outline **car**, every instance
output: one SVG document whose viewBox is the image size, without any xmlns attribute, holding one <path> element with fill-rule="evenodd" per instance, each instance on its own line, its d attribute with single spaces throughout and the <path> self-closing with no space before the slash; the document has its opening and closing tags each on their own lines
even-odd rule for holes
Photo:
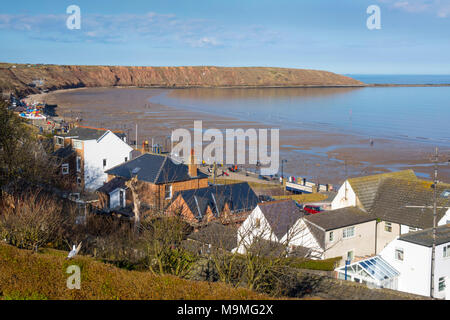
<svg viewBox="0 0 450 320">
<path fill-rule="evenodd" d="M 303 210 L 311 214 L 315 214 L 323 211 L 320 206 L 305 205 L 304 207 L 303 205 Z"/>
</svg>

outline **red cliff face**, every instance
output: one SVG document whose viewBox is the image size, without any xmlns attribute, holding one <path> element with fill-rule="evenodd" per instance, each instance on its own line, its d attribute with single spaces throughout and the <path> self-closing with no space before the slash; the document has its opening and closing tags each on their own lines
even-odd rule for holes
<svg viewBox="0 0 450 320">
<path fill-rule="evenodd" d="M 364 86 L 364 83 L 351 78 L 329 72 L 313 70 L 254 67 L 214 67 L 210 66 L 196 67 L 134 67 L 112 66 L 68 66 L 46 65 L 24 65 L 0 64 L 0 90 L 5 91 L 11 90 L 20 93 L 34 93 L 39 90 L 29 85 L 34 80 L 44 80 L 42 88 L 51 90 L 81 87 L 101 87 L 124 86 L 153 87 L 288 87 L 323 86 Z"/>
</svg>

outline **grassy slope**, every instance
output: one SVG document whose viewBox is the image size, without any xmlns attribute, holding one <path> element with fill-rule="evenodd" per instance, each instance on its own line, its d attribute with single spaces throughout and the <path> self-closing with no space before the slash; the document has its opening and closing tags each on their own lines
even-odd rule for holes
<svg viewBox="0 0 450 320">
<path fill-rule="evenodd" d="M 21 250 L 5 244 L 0 244 L 0 299 L 117 299 L 171 299 L 175 300 L 184 299 L 234 299 L 238 300 L 245 299 L 266 299 L 270 297 L 244 289 L 235 289 L 221 283 L 195 282 L 182 279 L 172 276 L 155 276 L 148 272 L 129 271 L 99 262 L 88 257 L 80 256 L 73 260 L 64 260 L 67 253 L 54 250 L 47 250 L 43 253 L 38 254 L 25 250 Z M 67 279 L 70 275 L 66 273 L 67 266 L 77 264 L 81 269 L 81 290 L 69 290 L 66 286 Z"/>
</svg>

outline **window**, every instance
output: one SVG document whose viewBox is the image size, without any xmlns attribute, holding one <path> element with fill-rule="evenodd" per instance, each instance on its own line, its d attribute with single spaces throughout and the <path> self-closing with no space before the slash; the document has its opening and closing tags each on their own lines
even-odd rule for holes
<svg viewBox="0 0 450 320">
<path fill-rule="evenodd" d="M 439 279 L 438 288 L 439 292 L 444 291 L 446 287 L 445 281 L 445 277 L 440 277 Z"/>
<path fill-rule="evenodd" d="M 127 162 L 128 161 L 128 157 L 125 157 L 124 162 Z"/>
<path fill-rule="evenodd" d="M 405 260 L 404 259 L 404 253 L 403 248 L 396 248 L 395 251 L 395 259 L 401 261 Z"/>
<path fill-rule="evenodd" d="M 352 249 L 351 251 L 348 251 L 347 254 L 347 260 L 352 261 L 354 257 L 354 253 Z"/>
<path fill-rule="evenodd" d="M 418 231 L 418 228 L 413 227 L 409 227 L 409 232 L 413 232 Z"/>
<path fill-rule="evenodd" d="M 125 202 L 125 194 L 124 190 L 120 190 L 119 193 L 119 197 L 120 207 L 125 207 L 124 200 Z"/>
<path fill-rule="evenodd" d="M 447 245 L 443 247 L 443 257 L 445 258 L 450 257 L 450 245 Z"/>
<path fill-rule="evenodd" d="M 73 147 L 76 149 L 82 149 L 82 142 L 78 140 L 73 140 Z"/>
<path fill-rule="evenodd" d="M 392 223 L 388 222 L 385 222 L 385 231 L 388 232 L 392 232 Z"/>
<path fill-rule="evenodd" d="M 81 186 L 82 182 L 82 181 L 81 177 L 77 177 L 77 185 L 80 186 Z"/>
<path fill-rule="evenodd" d="M 76 166 L 77 172 L 81 172 L 81 157 L 77 157 L 76 160 Z"/>
<path fill-rule="evenodd" d="M 105 168 L 107 164 L 107 159 L 103 159 L 103 167 Z"/>
<path fill-rule="evenodd" d="M 69 174 L 69 164 L 62 164 L 62 174 L 65 175 Z"/>
<path fill-rule="evenodd" d="M 64 144 L 64 138 L 60 137 L 56 137 L 56 145 L 61 146 L 65 145 Z"/>
<path fill-rule="evenodd" d="M 171 199 L 172 197 L 172 185 L 165 185 L 165 199 Z"/>
<path fill-rule="evenodd" d="M 355 228 L 354 226 L 350 226 L 352 227 L 348 227 L 344 229 L 343 230 L 343 238 L 349 238 L 354 236 Z"/>
<path fill-rule="evenodd" d="M 329 231 L 329 242 L 333 242 L 334 240 L 334 234 L 332 230 L 330 233 Z"/>
</svg>

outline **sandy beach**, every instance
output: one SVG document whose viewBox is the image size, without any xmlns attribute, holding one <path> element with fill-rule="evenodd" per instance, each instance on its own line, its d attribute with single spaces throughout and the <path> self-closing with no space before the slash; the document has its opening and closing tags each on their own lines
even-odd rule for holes
<svg viewBox="0 0 450 320">
<path fill-rule="evenodd" d="M 371 174 L 404 169 L 413 169 L 419 177 L 429 178 L 433 170 L 430 161 L 434 149 L 428 144 L 387 139 L 376 139 L 372 147 L 368 138 L 344 133 L 280 128 L 280 157 L 288 161 L 284 166 L 285 175 L 301 176 L 323 183 L 341 184 L 346 177 Z M 123 130 L 128 134 L 130 140 L 135 140 L 135 129 L 138 124 L 138 144 L 145 140 L 160 142 L 170 135 L 173 130 L 179 128 L 193 128 L 193 120 L 203 120 L 203 128 L 216 128 L 222 130 L 226 128 L 267 128 L 267 125 L 254 121 L 244 121 L 229 117 L 192 111 L 148 102 L 150 98 L 168 89 L 114 88 L 90 88 L 62 90 L 27 97 L 28 101 L 38 101 L 57 106 L 56 112 L 61 118 L 82 118 L 82 124 L 91 126 Z M 450 183 L 450 165 L 441 165 L 439 169 L 439 179 Z"/>
</svg>

